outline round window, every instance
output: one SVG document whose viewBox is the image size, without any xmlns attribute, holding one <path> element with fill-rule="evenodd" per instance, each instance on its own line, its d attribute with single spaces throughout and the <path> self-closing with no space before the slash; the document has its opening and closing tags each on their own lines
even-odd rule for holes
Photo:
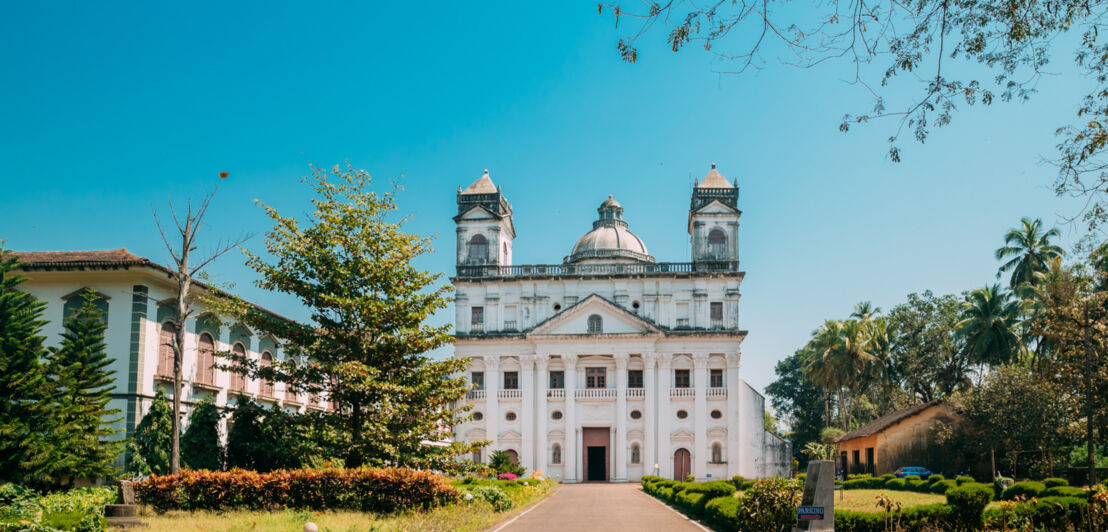
<svg viewBox="0 0 1108 532">
<path fill-rule="evenodd" d="M 642 418 L 642 412 L 639 410 L 634 410 L 630 412 L 630 417 L 633 419 L 637 420 Z"/>
<path fill-rule="evenodd" d="M 505 418 L 508 422 L 514 421 L 518 418 L 515 412 L 510 411 L 506 413 Z"/>
<path fill-rule="evenodd" d="M 638 301 L 634 301 L 632 304 L 632 308 L 637 310 L 638 309 L 640 308 L 640 304 Z"/>
<path fill-rule="evenodd" d="M 559 303 L 555 303 L 553 306 L 553 310 L 556 312 L 560 311 L 562 307 L 561 306 Z"/>
<path fill-rule="evenodd" d="M 710 414 L 711 418 L 714 419 L 721 419 L 723 416 L 721 411 L 719 410 L 713 410 Z"/>
<path fill-rule="evenodd" d="M 678 411 L 677 411 L 676 415 L 678 419 L 685 419 L 689 416 L 686 410 L 680 410 Z"/>
<path fill-rule="evenodd" d="M 558 410 L 552 412 L 551 417 L 554 420 L 561 420 L 563 416 L 562 412 Z"/>
<path fill-rule="evenodd" d="M 479 412 L 474 412 L 472 418 L 475 421 L 479 421 L 483 420 L 483 413 Z"/>
</svg>

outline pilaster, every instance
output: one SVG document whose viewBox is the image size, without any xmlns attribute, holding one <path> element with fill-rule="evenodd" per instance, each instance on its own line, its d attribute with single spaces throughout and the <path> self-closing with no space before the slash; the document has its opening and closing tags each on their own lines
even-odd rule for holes
<svg viewBox="0 0 1108 532">
<path fill-rule="evenodd" d="M 499 449 L 498 437 L 499 433 L 499 389 L 500 381 L 499 356 L 487 356 L 484 359 L 485 365 L 486 411 L 486 437 L 490 442 L 488 449 L 489 453 Z"/>
<path fill-rule="evenodd" d="M 741 445 L 740 422 L 740 404 L 739 399 L 741 382 L 740 377 L 740 370 L 741 352 L 738 350 L 727 353 L 726 358 L 727 364 L 725 384 L 728 388 L 727 405 L 727 441 L 726 458 L 728 462 L 728 472 L 729 476 L 741 475 L 741 465 L 744 458 Z"/>
<path fill-rule="evenodd" d="M 707 408 L 708 362 L 708 354 L 703 352 L 693 353 L 693 359 L 695 371 L 694 378 L 695 393 L 694 404 L 694 430 L 693 473 L 697 479 L 705 479 L 707 472 L 707 461 L 710 456 L 710 443 L 706 437 L 708 416 Z"/>
<path fill-rule="evenodd" d="M 658 462 L 657 446 L 655 430 L 658 409 L 657 404 L 660 387 L 656 383 L 657 376 L 656 367 L 657 357 L 655 353 L 649 352 L 642 355 L 644 367 L 644 439 L 642 453 L 642 458 L 644 474 L 652 475 L 657 473 L 653 468 Z"/>
<path fill-rule="evenodd" d="M 545 354 L 540 354 L 535 357 L 536 396 L 537 410 L 535 414 L 536 428 L 536 439 L 534 469 L 546 471 L 548 467 L 548 419 L 550 415 L 547 400 L 548 373 L 547 372 L 549 356 Z"/>
<path fill-rule="evenodd" d="M 522 397 L 521 414 L 522 433 L 521 438 L 521 454 L 520 459 L 524 467 L 528 467 L 533 471 L 539 468 L 535 465 L 537 461 L 534 457 L 534 449 L 535 445 L 534 436 L 535 407 L 534 366 L 535 362 L 534 358 L 526 356 L 520 356 L 521 370 L 520 376 Z"/>
<path fill-rule="evenodd" d="M 659 476 L 669 479 L 674 479 L 674 470 L 673 455 L 671 441 L 671 426 L 672 410 L 670 406 L 670 399 L 672 354 L 663 354 L 658 357 L 658 412 L 657 459 L 660 466 Z"/>
<path fill-rule="evenodd" d="M 627 430 L 626 426 L 627 422 L 626 394 L 627 384 L 627 369 L 629 357 L 628 353 L 617 353 L 614 357 L 616 365 L 616 406 L 615 415 L 616 419 L 614 447 L 616 451 L 614 455 L 615 463 L 615 471 L 613 479 L 617 482 L 627 482 L 627 458 L 626 454 L 627 440 L 626 436 Z"/>
<path fill-rule="evenodd" d="M 578 456 L 580 433 L 576 418 L 575 391 L 577 385 L 576 370 L 577 359 L 575 355 L 562 355 L 565 379 L 565 397 L 564 401 L 566 411 L 564 416 L 565 422 L 565 447 L 563 459 L 564 480 L 568 482 L 577 482 L 579 478 L 578 471 L 581 460 Z"/>
</svg>

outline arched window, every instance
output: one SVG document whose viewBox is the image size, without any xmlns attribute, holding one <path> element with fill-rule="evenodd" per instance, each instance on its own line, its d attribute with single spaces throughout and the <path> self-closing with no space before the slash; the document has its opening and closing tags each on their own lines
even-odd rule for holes
<svg viewBox="0 0 1108 532">
<path fill-rule="evenodd" d="M 519 458 L 518 454 L 515 450 L 509 449 L 506 452 L 510 459 L 513 464 L 518 464 L 519 462 Z"/>
<path fill-rule="evenodd" d="M 562 452 L 560 444 L 555 443 L 552 448 L 551 464 L 561 464 L 562 460 Z"/>
<path fill-rule="evenodd" d="M 631 452 L 631 464 L 641 464 L 641 458 L 640 447 L 637 443 L 632 445 Z"/>
<path fill-rule="evenodd" d="M 196 378 L 197 382 L 210 385 L 214 385 L 214 380 L 215 370 L 213 366 L 214 362 L 215 343 L 213 337 L 207 333 L 202 333 L 199 339 L 198 346 L 198 358 L 196 374 Z"/>
<path fill-rule="evenodd" d="M 602 320 L 601 316 L 595 314 L 590 316 L 589 317 L 587 323 L 587 332 L 592 334 L 603 333 L 603 327 Z"/>
<path fill-rule="evenodd" d="M 166 322 L 161 325 L 159 336 L 159 354 L 157 372 L 158 376 L 172 377 L 174 373 L 174 346 L 176 334 L 176 327 L 174 323 L 170 322 Z"/>
<path fill-rule="evenodd" d="M 708 236 L 708 250 L 711 255 L 718 258 L 722 258 L 726 253 L 726 249 L 727 239 L 725 233 L 719 229 L 713 229 Z"/>
<path fill-rule="evenodd" d="M 273 381 L 266 379 L 262 379 L 260 385 L 260 390 L 259 392 L 261 396 L 271 398 L 274 396 L 274 386 Z M 273 355 L 268 351 L 264 351 L 261 356 L 260 363 L 261 368 L 267 368 L 272 366 L 273 362 Z"/>
<path fill-rule="evenodd" d="M 291 384 L 286 383 L 285 388 L 285 397 L 286 401 L 299 402 L 296 392 Z M 291 367 L 291 371 L 295 371 L 297 367 L 297 362 L 294 358 L 290 358 L 286 361 Z"/>
<path fill-rule="evenodd" d="M 482 463 L 482 459 L 481 452 L 480 450 L 474 450 L 472 453 L 472 460 L 474 464 L 480 464 Z"/>
<path fill-rule="evenodd" d="M 241 392 L 245 392 L 245 374 L 234 371 L 231 374 L 231 390 Z M 232 348 L 232 354 L 241 357 L 246 357 L 246 351 L 244 345 L 236 342 Z M 237 361 L 233 363 L 238 368 L 243 368 L 243 363 Z"/>
<path fill-rule="evenodd" d="M 469 241 L 468 246 L 468 259 L 476 261 L 486 261 L 489 255 L 488 240 L 482 235 L 478 234 L 473 236 Z"/>
<path fill-rule="evenodd" d="M 711 450 L 711 462 L 716 463 L 722 463 L 722 448 L 721 444 L 717 443 L 713 443 Z"/>
</svg>

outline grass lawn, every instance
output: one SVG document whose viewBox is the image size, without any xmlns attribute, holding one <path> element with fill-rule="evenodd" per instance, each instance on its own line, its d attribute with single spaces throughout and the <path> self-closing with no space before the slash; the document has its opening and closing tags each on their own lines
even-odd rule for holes
<svg viewBox="0 0 1108 532">
<path fill-rule="evenodd" d="M 317 513 L 286 510 L 267 512 L 252 511 L 210 512 L 171 511 L 159 516 L 148 508 L 143 507 L 141 518 L 150 526 L 141 530 L 151 532 L 227 531 L 232 532 L 255 531 L 277 531 L 300 532 L 307 521 L 315 522 L 321 531 L 339 532 L 392 531 L 474 531 L 481 530 L 546 497 L 554 487 L 552 481 L 532 486 L 506 489 L 515 504 L 508 512 L 498 513 L 484 500 L 476 500 L 434 509 L 428 512 L 413 512 L 391 516 L 342 511 Z"/>
<path fill-rule="evenodd" d="M 945 495 L 902 491 L 884 490 L 848 490 L 836 491 L 834 497 L 834 508 L 862 512 L 881 512 L 877 505 L 877 496 L 884 495 L 901 504 L 903 508 L 929 504 L 946 503 Z M 842 493 L 842 500 L 839 499 Z"/>
</svg>

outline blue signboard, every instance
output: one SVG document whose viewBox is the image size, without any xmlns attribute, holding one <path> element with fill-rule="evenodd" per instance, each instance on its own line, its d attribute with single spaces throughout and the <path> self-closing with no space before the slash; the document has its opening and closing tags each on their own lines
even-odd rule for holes
<svg viewBox="0 0 1108 532">
<path fill-rule="evenodd" d="M 820 520 L 824 520 L 824 507 L 806 506 L 802 506 L 797 509 L 798 520 L 805 521 Z"/>
</svg>

